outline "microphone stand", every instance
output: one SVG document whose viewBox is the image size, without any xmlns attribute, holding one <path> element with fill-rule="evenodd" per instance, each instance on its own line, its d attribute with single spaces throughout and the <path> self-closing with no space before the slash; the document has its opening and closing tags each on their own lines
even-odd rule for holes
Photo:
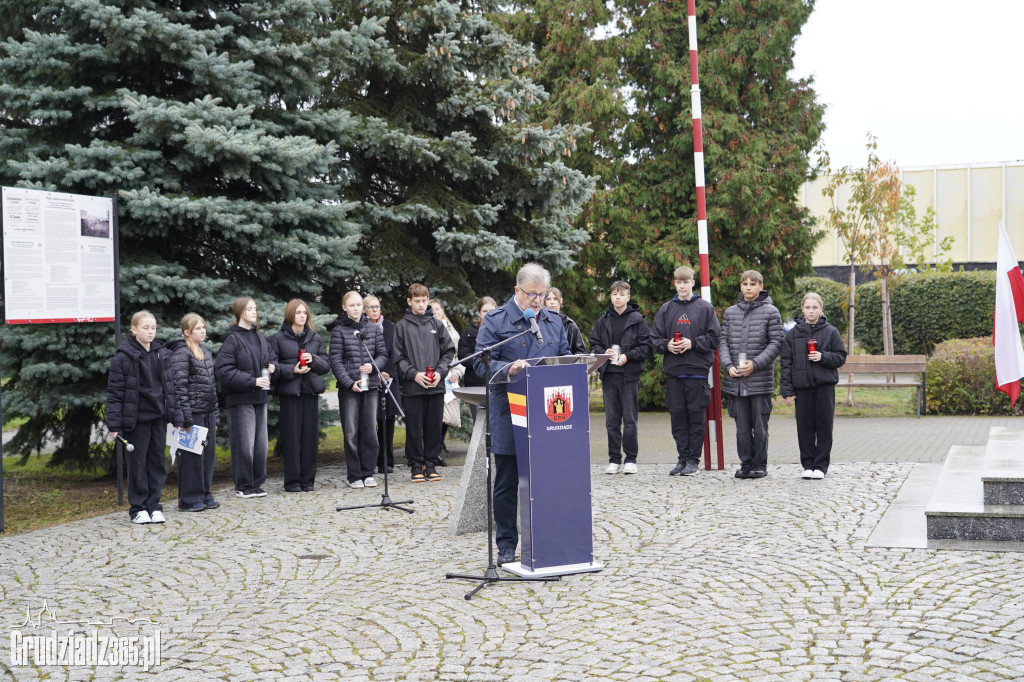
<svg viewBox="0 0 1024 682">
<path fill-rule="evenodd" d="M 487 467 L 486 471 L 487 487 L 486 503 L 488 562 L 485 572 L 481 575 L 446 573 L 446 579 L 464 579 L 480 582 L 476 587 L 463 596 L 468 601 L 485 586 L 499 582 L 552 582 L 561 580 L 559 576 L 541 577 L 503 577 L 498 575 L 494 554 L 493 486 L 492 479 L 492 452 L 490 423 L 490 378 L 488 378 L 485 394 L 485 412 L 487 419 L 485 443 Z M 522 332 L 505 339 L 456 362 L 453 366 L 461 365 L 479 356 L 484 365 L 484 376 L 489 377 L 493 350 L 525 335 L 533 334 L 529 328 Z"/>
<path fill-rule="evenodd" d="M 379 403 L 378 408 L 383 415 L 387 405 L 386 396 L 390 396 L 393 403 L 399 415 L 405 420 L 405 414 L 389 386 L 387 386 L 381 371 L 367 347 L 364 338 L 361 333 L 357 331 L 359 341 L 367 355 L 377 375 L 379 383 L 378 391 L 379 397 Z M 401 506 L 405 504 L 412 504 L 414 500 L 401 500 L 397 502 L 392 501 L 389 495 L 389 483 L 387 462 L 385 455 L 384 480 L 384 490 L 380 503 L 336 507 L 336 511 L 349 510 L 376 507 L 399 510 L 412 514 L 414 510 Z"/>
</svg>

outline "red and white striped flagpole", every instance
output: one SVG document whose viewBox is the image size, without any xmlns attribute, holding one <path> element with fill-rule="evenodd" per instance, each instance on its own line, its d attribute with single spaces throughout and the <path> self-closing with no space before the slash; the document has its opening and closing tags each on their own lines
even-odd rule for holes
<svg viewBox="0 0 1024 682">
<path fill-rule="evenodd" d="M 697 27 L 695 12 L 695 0 L 688 0 L 688 32 L 690 52 L 691 90 L 691 105 L 693 117 L 693 137 L 699 250 L 701 297 L 711 303 L 704 167 L 700 90 L 699 85 L 698 66 Z M 711 386 L 711 401 L 708 407 L 704 452 L 706 469 L 711 469 L 711 450 L 710 441 L 713 433 L 717 448 L 717 461 L 719 469 L 724 469 L 724 453 L 722 437 L 720 371 L 718 353 L 716 353 L 709 379 Z"/>
</svg>

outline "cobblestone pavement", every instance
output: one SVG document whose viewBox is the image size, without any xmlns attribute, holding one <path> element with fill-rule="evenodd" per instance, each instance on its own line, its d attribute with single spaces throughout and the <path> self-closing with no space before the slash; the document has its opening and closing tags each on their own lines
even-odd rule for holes
<svg viewBox="0 0 1024 682">
<path fill-rule="evenodd" d="M 11 634 L 47 633 L 59 621 L 112 621 L 110 626 L 76 626 L 122 636 L 161 633 L 161 662 L 150 676 L 162 680 L 344 679 L 359 680 L 888 680 L 1024 680 L 1024 554 L 865 548 L 865 542 L 914 464 L 903 462 L 837 462 L 825 481 L 802 481 L 791 464 L 773 464 L 766 479 L 742 482 L 719 470 L 670 479 L 660 467 L 641 467 L 640 474 L 610 476 L 593 467 L 595 547 L 603 572 L 567 577 L 557 583 L 507 583 L 488 586 L 469 602 L 462 598 L 473 584 L 443 579 L 446 572 L 482 572 L 487 554 L 483 533 L 453 538 L 445 529 L 461 469 L 449 466 L 441 483 L 413 484 L 401 477 L 392 484 L 393 499 L 414 498 L 415 515 L 375 509 L 335 513 L 334 505 L 379 501 L 381 489 L 351 490 L 344 486 L 344 467 L 324 468 L 314 494 L 284 494 L 277 479 L 264 499 L 241 500 L 221 493 L 222 508 L 195 515 L 170 511 L 165 526 L 131 526 L 125 512 L 0 539 L 0 669 L 11 679 L 137 679 L 145 676 L 138 667 L 12 667 Z"/>
</svg>

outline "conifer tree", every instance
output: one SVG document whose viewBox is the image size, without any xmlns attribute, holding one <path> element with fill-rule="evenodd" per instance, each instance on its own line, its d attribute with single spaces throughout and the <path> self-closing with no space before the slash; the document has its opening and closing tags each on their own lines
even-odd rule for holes
<svg viewBox="0 0 1024 682">
<path fill-rule="evenodd" d="M 354 215 L 371 227 L 358 248 L 367 269 L 358 286 L 381 297 L 387 316 L 404 310 L 406 287 L 415 280 L 424 282 L 449 305 L 447 310 L 466 321 L 478 295 L 490 294 L 502 300 L 509 295 L 513 272 L 524 260 L 538 260 L 556 271 L 568 267 L 587 234 L 573 223 L 593 188 L 593 179 L 566 164 L 587 129 L 557 121 L 532 122 L 530 113 L 546 99 L 545 90 L 522 74 L 533 62 L 532 53 L 492 20 L 500 5 L 493 0 L 450 2 L 446 0 L 337 0 L 339 26 L 361 25 L 374 28 L 373 38 L 351 46 L 356 55 L 334 67 L 324 102 L 329 108 L 347 110 L 356 124 L 350 134 L 335 139 L 349 163 L 350 180 L 341 197 L 356 203 Z"/>
<path fill-rule="evenodd" d="M 814 5 L 802 0 L 699 0 L 697 17 L 711 273 L 716 306 L 724 306 L 736 301 L 740 273 L 749 268 L 761 270 L 768 287 L 791 288 L 794 278 L 809 271 L 815 237 L 812 218 L 798 203 L 798 190 L 812 170 L 808 158 L 822 130 L 823 111 L 808 80 L 790 78 L 794 42 Z M 634 283 L 634 296 L 648 312 L 671 295 L 670 279 L 673 268 L 682 263 L 698 264 L 687 9 L 686 2 L 665 3 L 646 0 L 619 0 L 628 21 L 624 64 L 637 112 L 625 128 L 618 187 L 610 202 L 619 213 L 597 239 L 615 253 L 616 272 Z"/>
<path fill-rule="evenodd" d="M 268 321 L 280 320 L 281 302 L 295 295 L 316 299 L 323 289 L 355 274 L 360 264 L 354 252 L 361 226 L 347 217 L 352 205 L 338 199 L 347 173 L 336 142 L 348 135 L 353 123 L 346 114 L 319 106 L 331 55 L 344 53 L 349 42 L 372 39 L 373 26 L 357 25 L 345 32 L 332 28 L 329 0 L 282 0 L 278 2 L 153 3 L 143 0 L 65 0 L 57 4 L 38 0 L 4 4 L 0 33 L 0 184 L 96 195 L 119 193 L 123 321 L 140 307 L 156 313 L 163 337 L 178 336 L 176 321 L 189 309 L 207 317 L 215 341 L 230 321 L 229 304 L 235 295 L 254 295 Z M 37 325 L 4 329 L 4 417 L 28 417 L 12 446 L 26 454 L 53 437 L 63 441 L 52 463 L 87 463 L 93 427 L 101 420 L 108 362 L 113 350 L 112 325 Z"/>
<path fill-rule="evenodd" d="M 597 178 L 596 190 L 575 222 L 577 227 L 593 237 L 582 245 L 576 259 L 578 266 L 557 273 L 553 281 L 565 294 L 564 311 L 586 327 L 598 318 L 607 302 L 605 297 L 615 265 L 616 252 L 600 239 L 615 212 L 609 201 L 617 180 L 616 173 L 620 152 L 620 133 L 628 117 L 620 65 L 623 28 L 614 7 L 599 0 L 521 0 L 511 5 L 515 10 L 504 19 L 513 35 L 533 47 L 537 59 L 526 74 L 550 93 L 549 98 L 533 110 L 533 120 L 549 124 L 561 123 L 588 128 L 589 134 L 581 138 L 577 149 L 566 161 L 570 166 Z"/>
</svg>

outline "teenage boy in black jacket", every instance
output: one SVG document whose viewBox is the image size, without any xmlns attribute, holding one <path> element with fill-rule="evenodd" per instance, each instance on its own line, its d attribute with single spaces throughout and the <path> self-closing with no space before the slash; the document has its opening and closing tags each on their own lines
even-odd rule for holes
<svg viewBox="0 0 1024 682">
<path fill-rule="evenodd" d="M 619 355 L 600 367 L 608 437 L 609 463 L 605 473 L 614 474 L 621 470 L 626 474 L 637 474 L 638 436 L 637 431 L 639 379 L 646 359 L 651 355 L 652 343 L 649 328 L 637 305 L 630 302 L 630 285 L 623 281 L 615 281 L 610 288 L 611 304 L 594 326 L 589 339 L 592 354 L 602 354 L 619 345 Z M 622 465 L 623 452 L 626 460 Z"/>
<path fill-rule="evenodd" d="M 395 326 L 395 336 L 392 357 L 401 383 L 403 404 L 406 415 L 406 456 L 410 465 L 412 482 L 440 481 L 441 477 L 436 471 L 441 449 L 441 434 L 445 389 L 442 381 L 447 375 L 455 353 L 455 347 L 443 323 L 435 319 L 429 303 L 429 291 L 423 284 L 415 283 L 409 287 L 408 307 L 404 316 Z M 427 368 L 432 371 L 428 378 Z"/>
<path fill-rule="evenodd" d="M 660 308 L 655 318 L 651 333 L 654 349 L 664 355 L 663 368 L 666 375 L 666 406 L 670 415 L 672 434 L 677 446 L 678 463 L 668 475 L 691 475 L 697 472 L 705 434 L 706 412 L 710 399 L 709 371 L 719 345 L 720 327 L 714 307 L 692 292 L 695 284 L 693 268 L 682 266 L 674 271 L 675 297 Z"/>
</svg>

